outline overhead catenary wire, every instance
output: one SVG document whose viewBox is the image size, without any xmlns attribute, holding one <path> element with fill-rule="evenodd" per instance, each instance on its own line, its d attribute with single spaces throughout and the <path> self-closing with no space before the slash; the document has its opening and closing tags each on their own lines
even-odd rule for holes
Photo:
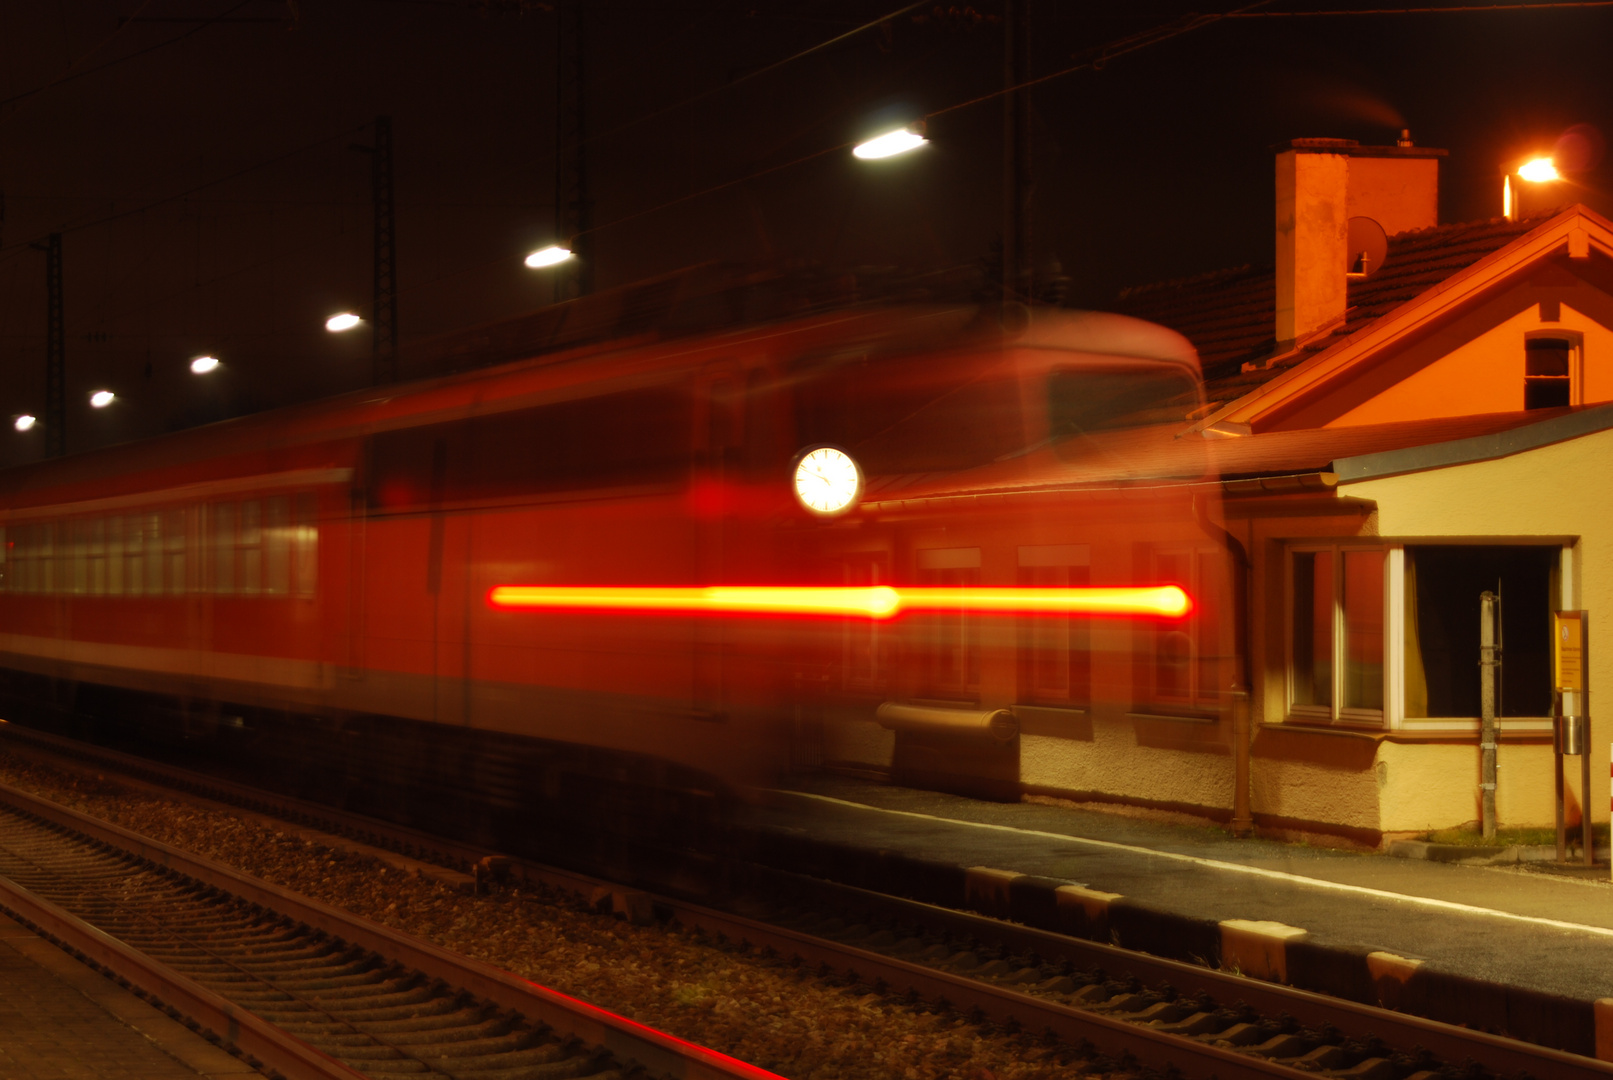
<svg viewBox="0 0 1613 1080">
<path fill-rule="evenodd" d="M 1264 11 L 1230 14 L 1225 18 L 1290 18 L 1368 16 L 1424 14 L 1492 13 L 1533 11 L 1613 8 L 1613 0 L 1551 0 L 1541 3 L 1528 3 L 1450 6 L 1446 7 L 1417 7 L 1279 11 Z"/>
<path fill-rule="evenodd" d="M 0 108 L 17 103 L 54 88 L 100 72 L 181 42 L 248 5 L 253 0 L 242 0 L 234 6 L 182 33 L 89 69 L 74 73 L 71 68 L 82 62 L 83 57 L 70 66 L 67 73 L 41 85 L 0 100 Z M 103 47 L 106 42 L 102 42 L 86 56 Z"/>
</svg>

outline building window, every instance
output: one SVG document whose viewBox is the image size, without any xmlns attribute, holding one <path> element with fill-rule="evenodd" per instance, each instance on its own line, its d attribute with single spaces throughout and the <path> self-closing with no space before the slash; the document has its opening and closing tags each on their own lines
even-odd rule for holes
<svg viewBox="0 0 1613 1080">
<path fill-rule="evenodd" d="M 881 687 L 885 681 L 884 642 L 884 622 L 864 617 L 849 617 L 842 621 L 841 664 L 843 687 L 847 689 L 872 689 Z M 854 588 L 866 588 L 891 584 L 886 554 L 869 552 L 847 555 L 839 568 L 839 584 Z"/>
<path fill-rule="evenodd" d="M 1381 550 L 1329 546 L 1290 552 L 1289 628 L 1290 716 L 1294 721 L 1383 725 L 1384 673 L 1385 552 Z"/>
<path fill-rule="evenodd" d="M 978 698 L 980 674 L 979 618 L 961 609 L 955 612 L 939 612 L 913 619 L 920 645 L 922 693 L 932 698 L 971 700 Z M 917 582 L 924 587 L 955 588 L 976 587 L 980 582 L 980 550 L 976 548 L 921 550 L 917 552 Z"/>
<path fill-rule="evenodd" d="M 1024 703 L 1057 707 L 1084 707 L 1090 700 L 1091 657 L 1090 652 L 1090 620 L 1086 617 L 1045 615 L 1025 617 L 1020 623 L 1019 678 L 1018 699 Z M 1085 545 L 1020 546 L 1018 584 L 1027 588 L 1084 588 L 1090 584 L 1090 547 Z"/>
<path fill-rule="evenodd" d="M 1228 655 L 1222 641 L 1231 642 L 1220 623 L 1224 613 L 1222 599 L 1228 594 L 1227 553 L 1217 546 L 1191 546 L 1149 549 L 1143 565 L 1141 579 L 1151 583 L 1180 585 L 1194 601 L 1193 611 L 1186 618 L 1143 625 L 1137 654 L 1139 663 L 1136 693 L 1139 706 L 1198 712 L 1217 709 L 1222 690 L 1230 685 L 1234 658 Z"/>
<path fill-rule="evenodd" d="M 1573 342 L 1559 337 L 1539 337 L 1525 340 L 1525 370 L 1524 407 L 1528 410 L 1569 406 L 1572 402 L 1573 394 L 1572 363 L 1575 351 Z"/>
<path fill-rule="evenodd" d="M 1410 721 L 1429 719 L 1472 719 L 1480 716 L 1480 643 L 1481 595 L 1488 590 L 1498 598 L 1497 642 L 1501 647 L 1496 699 L 1498 716 L 1539 719 L 1552 715 L 1550 618 L 1558 592 L 1560 548 L 1543 546 L 1419 545 L 1405 548 L 1404 617 L 1405 634 L 1404 716 Z"/>
</svg>

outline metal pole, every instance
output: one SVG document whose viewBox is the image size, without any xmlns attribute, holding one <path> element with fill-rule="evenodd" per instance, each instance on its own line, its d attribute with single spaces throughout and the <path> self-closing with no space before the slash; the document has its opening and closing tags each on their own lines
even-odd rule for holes
<svg viewBox="0 0 1613 1080">
<path fill-rule="evenodd" d="M 558 242 L 568 242 L 575 257 L 556 268 L 554 277 L 556 302 L 583 296 L 592 290 L 593 274 L 591 227 L 592 203 L 588 194 L 586 130 L 586 67 L 585 18 L 582 0 L 560 0 L 556 7 L 557 29 L 555 224 Z"/>
<path fill-rule="evenodd" d="M 64 456 L 66 452 L 65 341 L 63 304 L 62 237 L 60 233 L 51 233 L 48 238 L 46 250 L 47 315 L 45 429 L 45 457 L 50 458 Z"/>
<path fill-rule="evenodd" d="M 1002 250 L 1003 303 L 1028 303 L 1031 298 L 1032 270 L 1030 232 L 1031 193 L 1030 120 L 1030 90 L 1020 89 L 1004 95 L 1004 216 Z M 1006 87 L 1018 86 L 1029 79 L 1029 0 L 1007 0 L 1004 77 Z"/>
<path fill-rule="evenodd" d="M 390 116 L 378 116 L 374 124 L 374 147 L 372 157 L 372 176 L 374 229 L 373 336 L 372 357 L 374 382 L 382 385 L 397 381 L 397 331 L 395 225 L 393 173 L 392 130 Z"/>
<path fill-rule="evenodd" d="M 1481 593 L 1481 760 L 1482 835 L 1486 839 L 1493 839 L 1496 831 L 1496 741 L 1497 737 L 1495 679 L 1499 651 L 1495 643 L 1495 594 L 1489 591 Z"/>
</svg>

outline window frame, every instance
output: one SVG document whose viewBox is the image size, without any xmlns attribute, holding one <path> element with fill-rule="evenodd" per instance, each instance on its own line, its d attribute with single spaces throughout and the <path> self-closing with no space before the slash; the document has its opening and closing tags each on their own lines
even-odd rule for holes
<svg viewBox="0 0 1613 1080">
<path fill-rule="evenodd" d="M 1231 580 L 1217 581 L 1213 592 L 1205 586 L 1204 561 L 1221 562 L 1229 557 L 1224 547 L 1198 539 L 1139 546 L 1138 557 L 1142 580 L 1164 583 L 1167 579 L 1160 565 L 1161 557 L 1185 558 L 1189 570 L 1186 581 L 1175 581 L 1195 599 L 1195 609 L 1180 621 L 1138 624 L 1132 685 L 1131 716 L 1212 721 L 1222 715 L 1231 687 L 1203 688 L 1202 677 L 1205 663 L 1203 627 L 1211 623 L 1218 643 L 1231 641 L 1232 629 L 1221 622 L 1225 605 L 1232 602 Z M 1161 690 L 1160 672 L 1163 641 L 1174 635 L 1186 636 L 1189 646 L 1186 668 L 1189 685 L 1188 694 L 1172 696 Z M 1218 671 L 1230 660 L 1226 644 L 1218 644 L 1212 659 Z"/>
<path fill-rule="evenodd" d="M 1017 703 L 1032 707 L 1086 712 L 1091 706 L 1093 628 L 1090 615 L 1025 615 L 1017 620 L 1015 670 Z M 1033 586 L 1037 571 L 1064 571 L 1064 587 L 1089 587 L 1092 561 L 1090 543 L 1047 545 L 1020 545 L 1015 552 L 1019 587 Z M 1066 684 L 1062 691 L 1038 685 L 1037 676 L 1044 651 L 1063 651 Z M 1052 619 L 1062 619 L 1063 645 L 1049 646 L 1037 638 Z"/>
<path fill-rule="evenodd" d="M 1396 653 L 1397 642 L 1403 642 L 1403 615 L 1392 606 L 1403 594 L 1403 561 L 1390 557 L 1403 549 L 1381 543 L 1317 539 L 1290 543 L 1283 550 L 1284 591 L 1284 720 L 1290 724 L 1376 730 L 1388 730 L 1398 726 L 1404 689 Z M 1377 710 L 1344 706 L 1346 630 L 1343 594 L 1346 553 L 1375 552 L 1383 557 L 1379 628 L 1381 645 L 1381 705 Z M 1296 704 L 1295 555 L 1322 552 L 1330 553 L 1332 614 L 1331 627 L 1330 698 L 1328 706 Z"/>
<path fill-rule="evenodd" d="M 1538 330 L 1525 331 L 1523 349 L 1524 368 L 1523 383 L 1524 393 L 1523 408 L 1527 410 L 1527 389 L 1531 377 L 1527 371 L 1529 343 L 1537 340 L 1560 341 L 1568 344 L 1569 407 L 1584 404 L 1584 334 L 1580 331 L 1566 328 L 1544 327 Z"/>
</svg>

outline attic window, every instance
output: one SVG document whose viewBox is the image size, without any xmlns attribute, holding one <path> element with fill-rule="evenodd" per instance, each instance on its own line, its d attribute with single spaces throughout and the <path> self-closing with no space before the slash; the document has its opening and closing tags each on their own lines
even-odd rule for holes
<svg viewBox="0 0 1613 1080">
<path fill-rule="evenodd" d="M 1526 365 L 1524 395 L 1524 407 L 1528 410 L 1567 406 L 1571 404 L 1572 381 L 1571 376 L 1571 357 L 1574 343 L 1562 338 L 1543 337 L 1526 340 Z"/>
</svg>

